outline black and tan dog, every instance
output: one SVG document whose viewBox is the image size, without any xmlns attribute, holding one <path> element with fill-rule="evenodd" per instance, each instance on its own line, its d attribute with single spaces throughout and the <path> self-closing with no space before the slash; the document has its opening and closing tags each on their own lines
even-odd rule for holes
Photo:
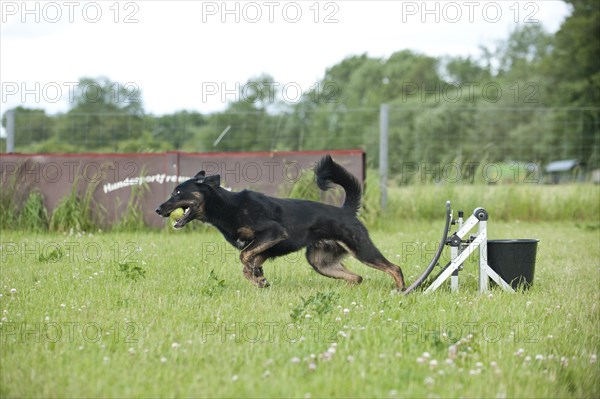
<svg viewBox="0 0 600 399">
<path fill-rule="evenodd" d="M 155 210 L 160 216 L 168 217 L 174 209 L 183 208 L 185 212 L 173 227 L 180 228 L 195 219 L 215 226 L 231 244 L 241 250 L 240 259 L 244 266 L 243 272 L 246 278 L 259 287 L 265 287 L 269 285 L 263 274 L 262 264 L 267 260 L 306 248 L 306 257 L 311 266 L 320 274 L 354 283 L 361 283 L 362 277 L 346 269 L 340 262 L 344 256 L 350 254 L 367 265 L 387 273 L 393 278 L 397 289 L 404 290 L 405 284 L 401 269 L 387 260 L 373 244 L 365 227 L 355 216 L 360 207 L 361 189 L 358 180 L 329 156 L 324 156 L 315 167 L 316 183 L 323 190 L 329 189 L 332 183 L 340 185 L 345 191 L 345 202 L 339 207 L 306 200 L 273 198 L 260 193 L 248 190 L 234 193 L 220 187 L 220 175 L 207 176 L 202 170 L 193 178 L 178 185 L 169 199 Z"/>
</svg>

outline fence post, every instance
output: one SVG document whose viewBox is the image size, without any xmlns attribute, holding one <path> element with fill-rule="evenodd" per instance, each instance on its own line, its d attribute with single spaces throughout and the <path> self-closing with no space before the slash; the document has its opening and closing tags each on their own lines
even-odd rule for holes
<svg viewBox="0 0 600 399">
<path fill-rule="evenodd" d="M 387 200 L 387 188 L 388 166 L 388 138 L 389 116 L 389 104 L 381 104 L 380 109 L 380 131 L 379 154 L 379 168 L 380 180 L 381 206 L 382 210 L 386 210 Z"/>
<path fill-rule="evenodd" d="M 7 133 L 6 142 L 6 153 L 13 153 L 15 152 L 14 148 L 15 144 L 15 113 L 14 109 L 6 111 L 6 135 Z"/>
</svg>

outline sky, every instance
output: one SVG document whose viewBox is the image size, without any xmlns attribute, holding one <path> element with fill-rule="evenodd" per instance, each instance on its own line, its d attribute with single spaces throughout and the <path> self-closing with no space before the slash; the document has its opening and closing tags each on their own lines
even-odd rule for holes
<svg viewBox="0 0 600 399">
<path fill-rule="evenodd" d="M 75 83 L 82 77 L 106 77 L 122 86 L 140 92 L 145 112 L 157 115 L 166 114 L 185 109 L 207 113 L 224 109 L 228 102 L 239 99 L 239 92 L 247 81 L 267 72 L 274 78 L 274 87 L 285 88 L 287 102 L 296 103 L 302 93 L 319 82 L 327 69 L 349 56 L 363 54 L 385 58 L 398 51 L 408 49 L 431 56 L 478 56 L 480 46 L 493 47 L 519 25 L 540 23 L 549 32 L 554 33 L 569 13 L 569 7 L 561 1 L 294 1 L 26 1 L 1 1 L 0 5 L 0 113 L 17 106 L 45 109 L 49 113 L 65 112 L 71 107 Z"/>
</svg>

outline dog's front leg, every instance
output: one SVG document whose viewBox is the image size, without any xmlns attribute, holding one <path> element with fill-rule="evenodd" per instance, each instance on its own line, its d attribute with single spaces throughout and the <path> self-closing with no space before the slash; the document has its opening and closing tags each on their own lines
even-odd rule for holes
<svg viewBox="0 0 600 399">
<path fill-rule="evenodd" d="M 265 226 L 259 231 L 254 233 L 254 239 L 250 245 L 243 249 L 240 255 L 240 259 L 244 266 L 243 272 L 245 277 L 258 287 L 261 288 L 268 287 L 270 284 L 264 276 L 262 266 L 267 257 L 260 255 L 266 250 L 276 245 L 288 237 L 286 231 L 278 223 L 272 223 Z"/>
<path fill-rule="evenodd" d="M 258 255 L 251 259 L 246 261 L 242 260 L 243 264 L 244 264 L 243 273 L 245 277 L 259 288 L 264 288 L 269 286 L 270 284 L 264 276 L 262 265 L 265 259 Z"/>
</svg>

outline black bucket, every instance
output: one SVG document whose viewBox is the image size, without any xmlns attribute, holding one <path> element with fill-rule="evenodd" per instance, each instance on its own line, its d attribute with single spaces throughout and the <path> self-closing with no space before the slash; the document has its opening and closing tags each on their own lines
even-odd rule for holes
<svg viewBox="0 0 600 399">
<path fill-rule="evenodd" d="M 536 239 L 507 239 L 503 240 L 487 240 L 487 246 L 488 264 L 502 279 L 511 285 L 514 289 L 523 288 L 528 288 L 533 284 L 538 240 Z"/>
</svg>

